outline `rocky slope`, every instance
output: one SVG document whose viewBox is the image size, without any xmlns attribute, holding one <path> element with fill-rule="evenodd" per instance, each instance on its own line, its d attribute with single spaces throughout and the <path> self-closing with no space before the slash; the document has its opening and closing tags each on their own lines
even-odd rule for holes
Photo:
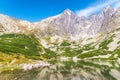
<svg viewBox="0 0 120 80">
<path fill-rule="evenodd" d="M 20 20 L 10 17 L 6 15 L 0 14 L 0 34 L 9 33 L 27 33 L 29 31 L 33 30 L 34 26 L 34 24 L 27 21 Z"/>
</svg>

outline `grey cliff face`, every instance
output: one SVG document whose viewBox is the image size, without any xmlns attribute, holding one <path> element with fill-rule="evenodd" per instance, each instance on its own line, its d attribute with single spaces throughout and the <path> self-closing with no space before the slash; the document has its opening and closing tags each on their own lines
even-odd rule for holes
<svg viewBox="0 0 120 80">
<path fill-rule="evenodd" d="M 79 35 L 77 34 L 85 33 L 86 30 L 84 29 L 88 28 L 89 24 L 90 26 L 90 21 L 85 18 L 84 16 L 80 17 L 78 16 L 68 9 L 64 11 L 64 12 L 57 16 L 46 19 L 36 24 L 39 26 L 44 25 L 42 24 L 47 24 L 47 28 L 50 26 L 48 25 L 53 25 L 55 29 L 61 32 L 61 35 L 63 32 L 63 35 L 72 36 Z M 54 30 L 53 32 L 55 32 Z"/>
<path fill-rule="evenodd" d="M 62 31 L 67 35 L 72 35 L 77 34 L 81 31 L 80 26 L 80 21 L 79 23 L 80 19 L 80 18 L 74 14 L 74 13 L 69 10 L 65 10 L 58 18 L 53 20 L 52 23 L 53 24 L 54 24 L 58 27 L 56 28 Z M 74 26 L 74 27 L 73 28 L 73 26 Z"/>
<path fill-rule="evenodd" d="M 112 8 L 109 6 L 107 6 L 101 13 L 97 15 L 93 15 L 89 18 L 91 23 L 92 23 L 92 24 L 88 30 L 88 34 L 90 34 L 94 35 L 100 32 L 109 31 L 114 27 L 112 26 L 108 26 L 108 23 L 111 22 L 111 21 L 114 17 L 115 16 L 115 12 L 114 8 Z"/>
</svg>

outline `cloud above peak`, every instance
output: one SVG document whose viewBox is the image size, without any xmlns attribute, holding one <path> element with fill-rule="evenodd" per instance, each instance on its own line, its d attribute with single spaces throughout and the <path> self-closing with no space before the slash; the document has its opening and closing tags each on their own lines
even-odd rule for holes
<svg viewBox="0 0 120 80">
<path fill-rule="evenodd" d="M 100 1 L 100 0 L 96 3 L 95 4 L 91 4 L 93 5 L 87 7 L 87 8 L 80 10 L 76 10 L 75 13 L 79 16 L 84 16 L 88 17 L 92 14 L 96 13 L 100 11 L 104 8 L 109 5 L 115 8 L 116 8 L 120 7 L 120 0 L 114 0 L 110 1 L 112 0 L 108 0 L 101 2 Z"/>
<path fill-rule="evenodd" d="M 120 7 L 120 1 L 114 5 L 114 8 L 116 8 Z"/>
</svg>

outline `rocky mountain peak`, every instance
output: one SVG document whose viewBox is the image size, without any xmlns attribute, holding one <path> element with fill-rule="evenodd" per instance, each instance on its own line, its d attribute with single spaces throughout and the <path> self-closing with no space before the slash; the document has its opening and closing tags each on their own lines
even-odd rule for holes
<svg viewBox="0 0 120 80">
<path fill-rule="evenodd" d="M 109 6 L 106 6 L 103 10 L 103 12 L 112 11 L 115 9 L 113 8 L 112 7 L 108 5 Z"/>
<path fill-rule="evenodd" d="M 69 9 L 65 9 L 67 10 L 64 10 L 62 14 L 69 15 L 71 15 L 75 13 L 73 12 Z"/>
<path fill-rule="evenodd" d="M 72 12 L 70 9 L 66 9 L 62 12 Z"/>
<path fill-rule="evenodd" d="M 104 8 L 101 14 L 104 16 L 108 17 L 112 17 L 115 12 L 115 9 L 110 6 L 108 6 Z"/>
</svg>

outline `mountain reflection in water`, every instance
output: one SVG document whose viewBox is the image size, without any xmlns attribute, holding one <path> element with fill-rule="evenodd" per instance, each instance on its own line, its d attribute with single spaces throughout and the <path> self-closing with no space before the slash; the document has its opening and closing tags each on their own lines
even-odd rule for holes
<svg viewBox="0 0 120 80">
<path fill-rule="evenodd" d="M 76 62 L 72 61 L 74 60 L 65 61 L 61 61 L 57 60 L 59 61 L 50 61 L 50 63 L 54 64 L 48 67 L 42 67 L 37 69 L 33 69 L 28 71 L 16 70 L 11 72 L 11 71 L 1 73 L 0 76 L 0 80 L 119 80 L 120 78 L 120 64 L 119 60 L 111 60 L 113 61 L 105 60 L 80 60 Z"/>
</svg>

